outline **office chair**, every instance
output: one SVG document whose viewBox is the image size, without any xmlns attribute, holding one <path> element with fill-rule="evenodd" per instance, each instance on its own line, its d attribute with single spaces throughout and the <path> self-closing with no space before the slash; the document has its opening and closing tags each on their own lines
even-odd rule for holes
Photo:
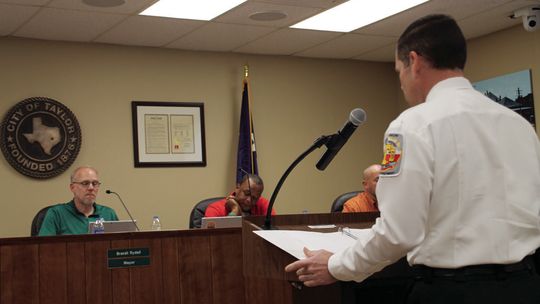
<svg viewBox="0 0 540 304">
<path fill-rule="evenodd" d="M 349 192 L 339 195 L 333 202 L 331 208 L 331 212 L 342 212 L 344 203 L 355 196 L 364 191 L 351 191 L 353 192 Z"/>
<path fill-rule="evenodd" d="M 31 228 L 31 236 L 37 236 L 42 225 L 44 219 L 49 208 L 53 207 L 55 205 L 51 205 L 43 208 L 37 212 L 32 221 Z"/>
<path fill-rule="evenodd" d="M 195 228 L 200 228 L 202 219 L 204 216 L 206 209 L 210 204 L 220 200 L 224 198 L 225 197 L 213 197 L 215 198 L 211 198 L 205 199 L 197 203 L 193 208 L 190 215 L 189 222 L 189 227 L 190 229 Z"/>
</svg>

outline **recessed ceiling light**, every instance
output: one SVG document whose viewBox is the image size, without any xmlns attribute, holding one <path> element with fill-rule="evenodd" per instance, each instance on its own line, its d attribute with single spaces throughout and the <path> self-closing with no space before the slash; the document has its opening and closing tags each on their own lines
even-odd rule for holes
<svg viewBox="0 0 540 304">
<path fill-rule="evenodd" d="M 283 19 L 287 17 L 287 16 L 284 12 L 278 11 L 267 11 L 265 12 L 257 12 L 250 15 L 249 18 L 256 21 L 274 21 Z"/>
<path fill-rule="evenodd" d="M 82 2 L 90 6 L 101 7 L 113 7 L 123 5 L 125 2 L 125 0 L 82 0 Z"/>
<path fill-rule="evenodd" d="M 202 20 L 208 21 L 248 0 L 193 0 L 189 1 L 183 0 L 160 0 L 139 14 L 142 15 L 164 17 L 185 19 Z"/>
<path fill-rule="evenodd" d="M 362 27 L 396 14 L 423 3 L 430 0 L 402 0 L 398 1 L 392 0 L 379 0 L 375 1 L 357 0 L 349 0 L 349 1 L 321 13 L 291 26 L 291 28 L 295 28 L 330 31 L 343 32 L 349 32 Z"/>
</svg>

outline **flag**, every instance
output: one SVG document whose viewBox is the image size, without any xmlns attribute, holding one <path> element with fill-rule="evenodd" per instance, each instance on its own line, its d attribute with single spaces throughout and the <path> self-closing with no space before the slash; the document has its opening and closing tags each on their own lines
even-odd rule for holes
<svg viewBox="0 0 540 304">
<path fill-rule="evenodd" d="M 254 130 L 249 97 L 249 83 L 248 83 L 247 74 L 243 83 L 243 89 L 241 111 L 240 119 L 239 136 L 237 156 L 237 169 L 236 182 L 238 184 L 246 173 L 254 174 L 258 175 L 257 154 L 256 154 Z"/>
</svg>

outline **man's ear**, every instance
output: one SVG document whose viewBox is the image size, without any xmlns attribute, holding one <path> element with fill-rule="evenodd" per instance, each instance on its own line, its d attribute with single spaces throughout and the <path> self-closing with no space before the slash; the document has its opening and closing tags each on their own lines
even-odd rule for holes
<svg viewBox="0 0 540 304">
<path fill-rule="evenodd" d="M 412 51 L 408 53 L 409 65 L 413 74 L 414 75 L 418 73 L 421 67 L 420 60 L 420 56 L 414 51 Z"/>
</svg>

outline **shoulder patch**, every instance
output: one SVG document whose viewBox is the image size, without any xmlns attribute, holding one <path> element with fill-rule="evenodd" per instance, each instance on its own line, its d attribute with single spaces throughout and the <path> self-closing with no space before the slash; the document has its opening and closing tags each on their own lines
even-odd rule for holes
<svg viewBox="0 0 540 304">
<path fill-rule="evenodd" d="M 388 176 L 396 176 L 400 173 L 401 161 L 403 157 L 403 136 L 400 134 L 391 133 L 386 136 L 384 143 L 384 155 L 381 166 L 381 170 L 380 174 Z"/>
</svg>

